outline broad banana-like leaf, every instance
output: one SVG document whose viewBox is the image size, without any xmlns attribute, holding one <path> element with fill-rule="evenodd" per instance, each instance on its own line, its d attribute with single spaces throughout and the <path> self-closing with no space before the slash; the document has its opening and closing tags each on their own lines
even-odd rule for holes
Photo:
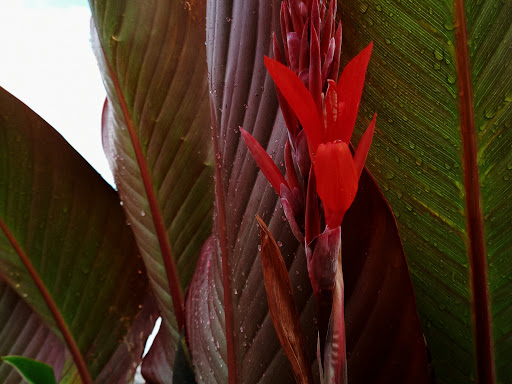
<svg viewBox="0 0 512 384">
<path fill-rule="evenodd" d="M 136 245 L 115 191 L 94 170 L 60 135 L 26 106 L 0 87 L 0 269 L 2 292 L 0 346 L 2 354 L 17 354 L 37 358 L 52 364 L 65 383 L 79 380 L 70 355 L 64 354 L 65 348 L 77 348 L 86 364 L 86 368 L 95 382 L 130 381 L 140 360 L 146 337 L 151 330 L 147 314 L 140 314 L 148 293 L 148 283 Z M 11 380 L 10 372 L 1 364 L 0 377 Z"/>
<path fill-rule="evenodd" d="M 363 96 L 362 109 L 366 117 L 378 111 L 379 121 L 367 164 L 383 190 L 396 216 L 410 268 L 426 339 L 431 351 L 435 375 L 438 383 L 465 383 L 476 380 L 482 383 L 512 383 L 512 269 L 511 257 L 512 237 L 512 151 L 512 74 L 510 63 L 512 52 L 512 2 L 488 0 L 410 1 L 339 1 L 342 12 L 344 58 L 350 57 L 373 40 L 374 50 L 368 71 L 366 91 Z M 359 138 L 365 126 L 363 122 L 356 130 Z"/>
<path fill-rule="evenodd" d="M 170 338 L 169 345 L 174 349 L 184 322 L 183 297 L 201 247 L 211 230 L 213 194 L 213 153 L 211 149 L 207 77 L 204 47 L 205 1 L 100 1 L 90 0 L 93 17 L 93 36 L 96 53 L 108 95 L 103 114 L 103 144 L 127 215 L 147 269 L 149 278 L 162 312 L 163 324 Z"/>
<path fill-rule="evenodd" d="M 257 383 L 293 383 L 294 379 L 288 362 L 280 347 L 268 310 L 258 246 L 260 242 L 255 217 L 258 213 L 267 224 L 279 247 L 288 270 L 302 324 L 309 356 L 314 358 L 317 342 L 315 320 L 316 306 L 309 281 L 303 245 L 299 244 L 291 232 L 277 196 L 269 183 L 257 168 L 240 135 L 238 126 L 242 126 L 258 140 L 280 168 L 284 168 L 284 149 L 287 133 L 272 81 L 263 64 L 263 55 L 271 52 L 271 33 L 279 30 L 280 1 L 211 1 L 207 3 L 207 47 L 216 167 L 216 211 L 214 217 L 214 237 L 205 244 L 189 290 L 187 305 L 187 327 L 198 383 Z M 413 377 L 418 383 L 426 381 L 426 352 L 406 263 L 392 214 L 371 178 L 366 173 L 361 182 L 367 191 L 357 204 L 362 206 L 345 225 L 352 229 L 343 251 L 344 269 L 351 292 L 347 292 L 347 326 L 352 334 L 349 344 L 349 382 L 404 382 Z M 377 377 L 366 367 L 374 367 Z M 365 205 L 374 209 L 365 210 Z M 363 381 L 369 377 L 374 381 Z"/>
</svg>

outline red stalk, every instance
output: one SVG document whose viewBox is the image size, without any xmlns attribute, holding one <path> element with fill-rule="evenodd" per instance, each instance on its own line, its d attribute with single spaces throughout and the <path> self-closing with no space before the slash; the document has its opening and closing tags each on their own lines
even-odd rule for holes
<svg viewBox="0 0 512 384">
<path fill-rule="evenodd" d="M 184 308 L 183 297 L 174 260 L 172 256 L 171 249 L 164 221 L 161 212 L 153 185 L 149 169 L 140 142 L 118 79 L 109 62 L 106 54 L 102 47 L 103 55 L 122 110 L 127 129 L 133 146 L 137 164 L 139 168 L 150 211 L 160 248 L 165 269 L 174 310 L 179 330 L 183 330 L 185 323 Z"/>
<path fill-rule="evenodd" d="M 473 299 L 473 308 L 474 328 L 478 378 L 479 382 L 489 384 L 495 383 L 495 373 L 490 309 L 489 304 L 489 296 L 487 278 L 487 270 L 485 244 L 482 210 L 480 203 L 480 190 L 478 166 L 478 148 L 476 140 L 476 134 L 473 101 L 471 74 L 469 64 L 468 38 L 466 28 L 464 0 L 455 0 L 455 6 L 456 64 L 459 77 L 458 83 L 459 95 L 459 109 L 461 117 L 461 130 L 464 159 L 464 172 L 466 199 L 467 225 Z"/>
<path fill-rule="evenodd" d="M 16 252 L 39 290 L 55 321 L 57 326 L 60 331 L 76 365 L 80 378 L 84 384 L 92 384 L 93 382 L 91 378 L 86 364 L 73 336 L 68 328 L 64 319 L 50 293 L 26 254 L 1 218 L 0 219 L 0 227 Z"/>
</svg>

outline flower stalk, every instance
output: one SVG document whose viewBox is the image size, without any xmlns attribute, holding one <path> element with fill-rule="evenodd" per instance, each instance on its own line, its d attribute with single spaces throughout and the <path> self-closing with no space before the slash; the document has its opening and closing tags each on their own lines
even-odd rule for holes
<svg viewBox="0 0 512 384">
<path fill-rule="evenodd" d="M 308 272 L 318 308 L 318 325 L 321 363 L 328 361 L 331 367 L 325 367 L 324 372 L 338 372 L 332 382 L 346 382 L 346 361 L 344 319 L 333 318 L 343 316 L 343 277 L 341 271 L 341 224 L 357 193 L 359 180 L 372 140 L 376 119 L 375 114 L 353 155 L 349 146 L 357 116 L 367 68 L 373 46 L 372 42 L 346 66 L 338 80 L 342 34 L 341 23 L 335 24 L 336 1 L 331 1 L 327 10 L 325 2 L 314 0 L 300 2 L 296 0 L 284 0 L 281 5 L 281 32 L 284 49 L 284 59 L 281 54 L 276 36 L 273 40 L 274 59 L 264 58 L 266 67 L 275 83 L 277 96 L 288 131 L 288 139 L 284 148 L 286 177 L 281 172 L 266 152 L 249 133 L 240 127 L 242 135 L 257 164 L 280 197 L 286 217 L 297 240 L 305 246 Z M 332 353 L 335 349 L 337 358 L 333 360 Z"/>
</svg>

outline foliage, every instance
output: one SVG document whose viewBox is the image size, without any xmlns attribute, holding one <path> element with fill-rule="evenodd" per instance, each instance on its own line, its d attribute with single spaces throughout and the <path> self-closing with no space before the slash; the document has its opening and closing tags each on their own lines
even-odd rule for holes
<svg viewBox="0 0 512 384">
<path fill-rule="evenodd" d="M 190 379 L 191 368 L 198 383 L 294 382 L 293 372 L 273 327 L 280 319 L 269 312 L 259 249 L 260 240 L 272 257 L 281 254 L 279 276 L 288 276 L 299 319 L 294 318 L 294 329 L 302 329 L 304 354 L 313 362 L 317 345 L 316 304 L 308 274 L 305 251 L 289 227 L 275 191 L 259 171 L 242 139 L 240 125 L 261 144 L 283 174 L 288 133 L 272 80 L 262 60 L 273 52 L 272 32 L 280 33 L 281 0 L 228 1 L 224 0 L 165 1 L 91 0 L 93 45 L 108 94 L 102 118 L 103 145 L 118 187 L 117 193 L 45 122 L 3 89 L 0 93 L 0 354 L 30 357 L 52 366 L 58 382 L 130 383 L 138 363 L 148 383 L 170 382 L 173 376 Z M 483 1 L 354 1 L 340 3 L 338 15 L 343 23 L 342 68 L 372 40 L 374 45 L 354 136 L 357 144 L 376 110 L 375 138 L 352 207 L 346 212 L 341 229 L 348 383 L 428 382 L 424 333 L 432 358 L 433 378 L 437 383 L 504 383 L 512 381 L 510 222 L 511 105 L 512 79 L 510 72 L 512 2 Z M 142 362 L 142 348 L 158 314 L 163 324 L 151 351 Z M 0 364 L 0 382 L 19 383 L 21 377 L 6 364 Z M 261 239 L 254 215 L 258 214 L 269 229 Z M 311 372 L 318 378 L 318 364 L 312 363 Z M 284 6 L 300 7 L 294 0 Z"/>
</svg>

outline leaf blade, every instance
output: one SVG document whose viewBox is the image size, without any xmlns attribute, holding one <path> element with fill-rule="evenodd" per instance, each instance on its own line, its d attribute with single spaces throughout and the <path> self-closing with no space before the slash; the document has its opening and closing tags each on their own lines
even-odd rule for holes
<svg viewBox="0 0 512 384">
<path fill-rule="evenodd" d="M 46 364 L 39 361 L 27 358 L 20 356 L 5 356 L 1 358 L 5 362 L 15 367 L 24 378 L 31 384 L 57 384 L 53 370 L 50 366 Z"/>
<path fill-rule="evenodd" d="M 84 355 L 92 377 L 97 378 L 124 341 L 140 311 L 148 282 L 142 274 L 143 265 L 138 258 L 132 233 L 125 225 L 125 217 L 119 205 L 117 194 L 49 125 L 22 103 L 4 90 L 0 89 L 0 194 L 0 217 L 10 235 L 29 258 L 34 270 L 54 302 L 80 351 Z M 41 333 L 45 326 L 55 334 L 55 338 L 47 338 L 57 351 L 64 348 L 55 321 L 31 275 L 27 271 L 3 230 L 0 234 L 0 269 L 3 280 L 18 294 L 2 307 L 2 317 L 25 302 L 32 309 L 23 313 L 31 318 Z M 134 340 L 131 350 L 121 351 L 119 369 L 125 374 L 131 372 L 133 362 L 139 361 L 138 351 L 143 347 L 143 340 Z M 16 328 L 10 319 L 1 337 L 2 345 L 33 357 L 33 351 L 24 334 L 24 346 L 15 346 L 8 332 Z M 54 364 L 61 364 L 62 360 L 52 357 Z M 116 378 L 120 371 L 115 371 L 112 376 Z M 149 330 L 142 328 L 141 335 Z"/>
<path fill-rule="evenodd" d="M 283 260 L 278 246 L 268 228 L 260 217 L 256 216 L 260 228 L 261 246 L 261 256 L 263 268 L 263 273 L 267 299 L 271 318 L 281 345 L 292 367 L 295 379 L 299 383 L 313 383 L 313 377 L 309 360 L 304 345 L 304 338 L 300 323 L 300 319 L 295 302 L 287 268 Z"/>
<path fill-rule="evenodd" d="M 178 2 L 157 1 L 150 4 L 112 1 L 91 1 L 94 22 L 97 27 L 100 45 L 95 48 L 107 88 L 110 109 L 104 114 L 103 143 L 123 201 L 125 210 L 135 234 L 160 308 L 171 346 L 177 344 L 181 321 L 176 322 L 174 305 L 181 312 L 181 293 L 185 290 L 192 275 L 201 245 L 210 232 L 213 197 L 213 156 L 211 142 L 205 133 L 209 127 L 206 69 L 203 50 L 196 50 L 204 41 L 204 2 L 187 2 L 189 8 Z M 128 132 L 127 121 L 132 123 L 131 135 Z M 118 89 L 113 86 L 112 78 L 117 79 Z M 126 104 L 124 112 L 121 107 L 123 98 Z M 136 156 L 134 146 L 139 148 Z"/>
<path fill-rule="evenodd" d="M 510 314 L 504 309 L 511 300 L 505 292 L 509 289 L 508 277 L 512 271 L 504 256 L 510 246 L 509 226 L 511 189 L 507 182 L 511 155 L 505 150 L 511 143 L 510 131 L 511 111 L 507 96 L 512 91 L 512 78 L 503 65 L 503 60 L 510 55 L 510 4 L 494 4 L 488 0 L 480 3 L 450 1 L 444 4 L 429 0 L 416 7 L 407 4 L 369 5 L 360 1 L 342 5 L 347 40 L 343 43 L 347 52 L 356 52 L 370 40 L 374 40 L 376 47 L 368 73 L 368 92 L 363 97 L 362 107 L 368 119 L 370 111 L 378 110 L 381 117 L 374 146 L 370 151 L 368 167 L 376 177 L 395 213 L 410 266 L 426 337 L 432 351 L 434 369 L 440 382 L 459 383 L 478 376 L 472 301 L 485 292 L 481 287 L 473 292 L 470 269 L 481 275 L 484 268 L 471 268 L 469 220 L 477 216 L 466 207 L 466 199 L 481 200 L 482 220 L 476 219 L 483 225 L 487 282 L 480 285 L 489 289 L 489 307 L 492 332 L 491 347 L 495 354 L 496 381 L 509 381 L 512 376 L 507 345 L 512 329 L 504 319 Z M 465 177 L 464 171 L 467 167 L 461 133 L 468 125 L 462 121 L 460 86 L 471 82 L 475 133 L 469 135 L 476 140 L 476 158 L 469 162 L 478 168 L 479 177 Z M 457 35 L 463 24 L 456 22 L 455 5 L 461 6 L 466 19 L 467 41 Z M 458 60 L 469 67 L 470 79 L 463 80 L 463 74 L 457 67 Z M 467 44 L 469 51 L 466 59 L 457 54 L 456 44 Z M 477 181 L 479 191 L 467 192 L 466 187 L 472 179 Z M 359 138 L 364 128 L 359 124 L 356 130 Z M 362 32 L 356 36 L 354 30 Z"/>
</svg>

